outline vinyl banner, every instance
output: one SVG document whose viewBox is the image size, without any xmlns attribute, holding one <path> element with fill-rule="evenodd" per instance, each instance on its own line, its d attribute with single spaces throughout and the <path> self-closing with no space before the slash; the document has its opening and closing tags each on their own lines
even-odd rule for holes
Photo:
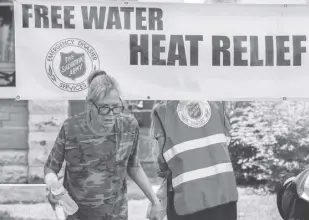
<svg viewBox="0 0 309 220">
<path fill-rule="evenodd" d="M 15 5 L 17 93 L 20 99 L 84 99 L 87 91 L 86 78 L 92 70 L 104 70 L 118 80 L 125 99 L 151 99 L 160 100 L 173 99 L 236 100 L 252 99 L 303 98 L 309 97 L 309 56 L 308 52 L 309 20 L 309 7 L 301 5 L 226 5 L 150 3 L 106 1 L 40 0 L 16 0 Z"/>
</svg>

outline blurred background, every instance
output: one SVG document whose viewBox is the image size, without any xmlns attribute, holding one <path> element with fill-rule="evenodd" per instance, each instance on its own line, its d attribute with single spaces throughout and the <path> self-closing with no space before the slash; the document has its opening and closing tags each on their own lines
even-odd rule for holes
<svg viewBox="0 0 309 220">
<path fill-rule="evenodd" d="M 232 127 L 232 141 L 230 147 L 231 156 L 239 188 L 240 198 L 238 206 L 239 220 L 280 220 L 276 205 L 275 193 L 281 183 L 287 178 L 297 174 L 307 166 L 309 157 L 309 102 L 303 101 L 294 102 L 290 101 L 266 102 L 225 102 L 226 111 Z M 85 106 L 84 101 L 17 101 L 9 98 L 0 100 L 0 220 L 51 220 L 55 218 L 52 208 L 46 203 L 45 194 L 45 187 L 43 183 L 43 166 L 52 147 L 59 129 L 65 118 L 83 111 Z M 15 87 L 14 34 L 12 1 L 0 0 L 0 87 Z M 126 112 L 135 116 L 140 124 L 139 157 L 143 167 L 151 181 L 153 188 L 157 189 L 161 181 L 156 175 L 156 163 L 151 153 L 152 145 L 148 137 L 151 110 L 156 101 L 125 101 Z M 133 182 L 129 180 L 129 220 L 140 220 L 145 219 L 148 202 L 142 193 Z M 172 0 L 168 2 L 224 3 L 282 3 L 306 4 L 308 1 L 296 0 L 289 1 L 279 0 L 224 0 L 187 1 L 179 0 Z"/>
</svg>

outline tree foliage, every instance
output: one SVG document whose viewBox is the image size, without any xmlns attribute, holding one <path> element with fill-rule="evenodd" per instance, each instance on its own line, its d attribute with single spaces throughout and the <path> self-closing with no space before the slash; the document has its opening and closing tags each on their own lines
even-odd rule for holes
<svg viewBox="0 0 309 220">
<path fill-rule="evenodd" d="M 241 184 L 247 184 L 259 186 L 264 183 L 271 190 L 275 190 L 277 185 L 290 176 L 296 175 L 302 170 L 307 167 L 309 160 L 309 102 L 301 101 L 295 102 L 284 101 L 280 102 L 228 102 L 228 113 L 232 128 L 231 132 L 232 136 L 231 149 L 232 160 L 236 171 L 237 180 Z"/>
</svg>

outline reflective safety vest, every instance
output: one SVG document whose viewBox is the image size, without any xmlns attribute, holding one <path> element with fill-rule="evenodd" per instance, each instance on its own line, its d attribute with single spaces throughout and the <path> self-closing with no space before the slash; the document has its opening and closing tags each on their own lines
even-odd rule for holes
<svg viewBox="0 0 309 220">
<path fill-rule="evenodd" d="M 229 134 L 224 125 L 225 121 L 223 105 L 221 102 L 208 102 L 204 101 L 200 102 L 186 101 L 170 101 L 166 103 L 158 105 L 155 109 L 155 113 L 160 120 L 165 134 L 165 143 L 162 149 L 163 156 L 171 172 L 172 178 L 172 186 L 174 193 L 174 207 L 177 214 L 182 215 L 191 214 L 203 210 L 238 200 L 238 195 L 235 178 L 228 150 L 227 142 Z"/>
<path fill-rule="evenodd" d="M 309 202 L 309 168 L 303 171 L 292 180 L 296 185 L 297 193 L 299 197 L 300 198 L 308 202 Z"/>
</svg>

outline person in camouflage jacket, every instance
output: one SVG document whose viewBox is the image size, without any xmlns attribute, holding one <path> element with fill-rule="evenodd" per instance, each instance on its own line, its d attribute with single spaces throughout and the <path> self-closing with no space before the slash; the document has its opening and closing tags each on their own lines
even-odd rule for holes
<svg viewBox="0 0 309 220">
<path fill-rule="evenodd" d="M 68 118 L 63 124 L 53 147 L 49 155 L 44 168 L 45 175 L 51 172 L 58 174 L 64 161 L 66 162 L 65 172 L 63 184 L 71 197 L 77 204 L 79 209 L 73 216 L 68 216 L 67 220 L 128 220 L 128 215 L 127 186 L 126 179 L 127 174 L 132 178 L 145 194 L 152 204 L 151 210 L 149 218 L 154 220 L 158 219 L 159 211 L 159 201 L 154 192 L 137 158 L 137 152 L 139 133 L 139 127 L 137 121 L 134 117 L 123 114 L 123 104 L 120 98 L 120 92 L 115 79 L 108 75 L 103 71 L 96 71 L 89 75 L 88 81 L 89 87 L 86 101 L 87 105 L 86 111 Z M 49 192 L 48 199 L 54 209 L 56 201 Z"/>
</svg>

